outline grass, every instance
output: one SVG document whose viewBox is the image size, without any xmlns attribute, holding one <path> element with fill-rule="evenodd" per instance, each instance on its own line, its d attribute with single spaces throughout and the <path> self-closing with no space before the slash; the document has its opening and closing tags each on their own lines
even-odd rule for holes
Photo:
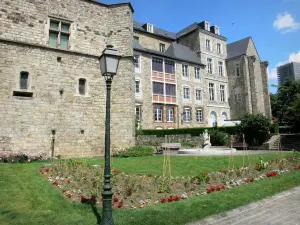
<svg viewBox="0 0 300 225">
<path fill-rule="evenodd" d="M 63 197 L 56 189 L 39 174 L 39 167 L 46 163 L 33 163 L 31 164 L 0 164 L 0 185 L 0 221 L 4 224 L 57 224 L 61 225 L 70 224 L 96 224 L 96 218 L 89 206 L 71 202 Z M 118 210 L 114 210 L 113 214 L 116 224 L 147 224 L 183 224 L 203 218 L 210 215 L 228 210 L 263 198 L 293 187 L 300 185 L 300 171 L 293 172 L 232 189 L 203 196 L 195 197 L 189 200 L 173 203 L 163 204 L 153 207 L 132 211 Z M 213 171 L 227 168 L 228 164 L 228 157 L 172 157 L 172 173 L 176 176 L 184 175 L 187 176 L 197 174 L 197 170 L 208 171 Z M 143 157 L 139 158 L 113 159 L 114 168 L 125 172 L 161 174 L 163 157 Z M 270 160 L 279 156 L 271 153 L 267 155 L 259 155 L 265 160 Z M 101 164 L 103 163 L 103 159 L 87 159 L 86 162 Z M 235 157 L 235 165 L 242 165 L 243 157 Z M 258 161 L 258 155 L 251 155 L 249 160 L 253 163 Z M 98 210 L 101 215 L 101 209 Z"/>
</svg>

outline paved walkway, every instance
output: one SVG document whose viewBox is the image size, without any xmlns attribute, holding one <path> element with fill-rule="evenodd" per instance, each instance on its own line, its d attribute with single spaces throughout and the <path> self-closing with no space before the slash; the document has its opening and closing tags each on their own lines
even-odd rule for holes
<svg viewBox="0 0 300 225">
<path fill-rule="evenodd" d="M 281 193 L 266 199 L 232 210 L 228 212 L 219 214 L 194 223 L 190 223 L 189 225 L 255 225 L 300 225 L 300 186 L 298 187 Z"/>
</svg>

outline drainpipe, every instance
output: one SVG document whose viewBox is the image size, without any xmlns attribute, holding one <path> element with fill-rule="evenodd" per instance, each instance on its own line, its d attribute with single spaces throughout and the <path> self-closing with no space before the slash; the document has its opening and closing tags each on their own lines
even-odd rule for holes
<svg viewBox="0 0 300 225">
<path fill-rule="evenodd" d="M 52 131 L 51 140 L 52 138 L 51 143 L 51 159 L 55 158 L 54 157 L 54 152 L 55 142 L 55 138 L 56 130 L 53 129 Z"/>
</svg>

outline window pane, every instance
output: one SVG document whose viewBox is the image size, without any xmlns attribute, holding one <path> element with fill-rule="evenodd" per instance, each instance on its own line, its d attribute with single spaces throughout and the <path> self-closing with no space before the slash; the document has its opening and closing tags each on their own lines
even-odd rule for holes
<svg viewBox="0 0 300 225">
<path fill-rule="evenodd" d="M 152 61 L 152 70 L 154 71 L 163 72 L 163 60 L 158 58 L 153 58 Z"/>
<path fill-rule="evenodd" d="M 174 61 L 165 60 L 165 72 L 167 73 L 174 74 L 175 72 L 174 65 Z"/>
<path fill-rule="evenodd" d="M 134 64 L 136 69 L 139 69 L 139 57 L 141 56 L 137 55 L 134 55 Z"/>
<path fill-rule="evenodd" d="M 59 28 L 59 22 L 51 21 L 50 24 L 50 29 L 55 30 L 57 30 L 58 32 Z"/>
<path fill-rule="evenodd" d="M 57 46 L 58 33 L 50 32 L 49 37 L 49 46 L 54 47 L 56 48 Z"/>
<path fill-rule="evenodd" d="M 135 93 L 140 93 L 140 81 L 135 81 L 136 86 L 135 87 Z"/>
<path fill-rule="evenodd" d="M 60 48 L 64 49 L 68 49 L 69 39 L 69 35 L 61 34 L 60 44 Z"/>
<path fill-rule="evenodd" d="M 21 72 L 20 77 L 20 89 L 27 89 L 28 87 L 28 79 L 29 73 L 27 72 Z"/>
<path fill-rule="evenodd" d="M 79 79 L 79 94 L 81 95 L 85 95 L 86 91 L 86 80 L 84 79 Z"/>
<path fill-rule="evenodd" d="M 176 86 L 173 84 L 166 84 L 166 95 L 171 96 L 176 96 Z"/>
<path fill-rule="evenodd" d="M 69 31 L 70 25 L 68 24 L 62 24 L 61 26 L 61 30 L 62 32 L 66 32 L 69 33 Z"/>
<path fill-rule="evenodd" d="M 153 93 L 155 94 L 159 94 L 163 95 L 164 93 L 164 87 L 163 83 L 153 82 Z"/>
</svg>

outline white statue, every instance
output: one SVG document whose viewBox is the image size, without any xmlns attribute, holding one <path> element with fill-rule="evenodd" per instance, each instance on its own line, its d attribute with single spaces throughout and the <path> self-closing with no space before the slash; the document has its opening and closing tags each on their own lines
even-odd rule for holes
<svg viewBox="0 0 300 225">
<path fill-rule="evenodd" d="M 208 132 L 206 128 L 203 134 L 204 140 L 204 145 L 203 149 L 209 149 L 211 147 L 210 138 L 210 134 L 209 136 Z"/>
</svg>

